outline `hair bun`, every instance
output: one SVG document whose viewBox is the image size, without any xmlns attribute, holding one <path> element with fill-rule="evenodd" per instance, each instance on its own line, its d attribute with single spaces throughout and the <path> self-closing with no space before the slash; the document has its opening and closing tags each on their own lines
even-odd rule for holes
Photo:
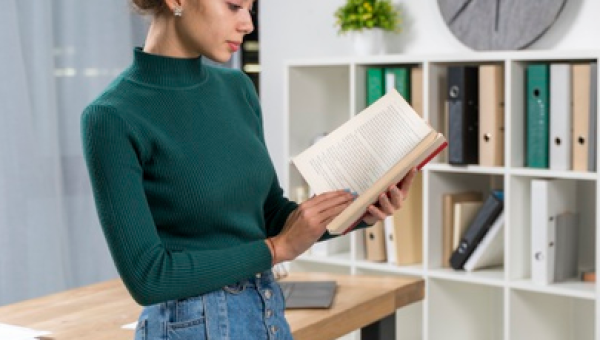
<svg viewBox="0 0 600 340">
<path fill-rule="evenodd" d="M 156 14 L 162 12 L 166 7 L 164 0 L 131 0 L 132 3 L 136 10 L 144 14 Z"/>
</svg>

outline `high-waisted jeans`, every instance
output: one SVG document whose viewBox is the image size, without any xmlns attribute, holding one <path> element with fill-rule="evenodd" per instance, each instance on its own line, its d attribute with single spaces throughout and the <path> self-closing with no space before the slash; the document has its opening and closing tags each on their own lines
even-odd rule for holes
<svg viewBox="0 0 600 340">
<path fill-rule="evenodd" d="M 145 307 L 140 315 L 135 335 L 135 340 L 289 340 L 293 339 L 287 322 L 284 315 L 284 301 L 281 289 L 275 280 L 271 271 L 266 271 L 253 277 L 212 292 L 198 296 L 180 300 L 173 300 Z"/>
</svg>

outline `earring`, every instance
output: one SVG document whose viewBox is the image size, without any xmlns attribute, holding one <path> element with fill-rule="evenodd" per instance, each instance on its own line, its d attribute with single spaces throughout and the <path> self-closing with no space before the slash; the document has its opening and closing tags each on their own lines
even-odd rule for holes
<svg viewBox="0 0 600 340">
<path fill-rule="evenodd" d="M 181 17 L 182 15 L 183 10 L 181 6 L 176 6 L 173 11 L 174 15 L 178 17 Z"/>
</svg>

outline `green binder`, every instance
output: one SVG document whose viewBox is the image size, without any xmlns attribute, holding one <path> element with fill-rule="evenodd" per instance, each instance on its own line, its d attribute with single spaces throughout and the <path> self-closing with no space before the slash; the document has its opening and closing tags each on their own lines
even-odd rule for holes
<svg viewBox="0 0 600 340">
<path fill-rule="evenodd" d="M 406 67 L 389 67 L 385 69 L 385 83 L 386 93 L 390 88 L 395 88 L 407 102 L 411 103 L 410 82 L 410 68 Z"/>
<path fill-rule="evenodd" d="M 548 64 L 532 64 L 527 66 L 526 73 L 527 79 L 526 100 L 527 104 L 526 121 L 526 166 L 534 168 L 549 168 L 549 92 L 550 76 Z"/>
<path fill-rule="evenodd" d="M 373 103 L 378 99 L 383 96 L 385 92 L 384 77 L 384 69 L 380 67 L 368 67 L 367 69 L 366 100 L 367 107 Z"/>
</svg>

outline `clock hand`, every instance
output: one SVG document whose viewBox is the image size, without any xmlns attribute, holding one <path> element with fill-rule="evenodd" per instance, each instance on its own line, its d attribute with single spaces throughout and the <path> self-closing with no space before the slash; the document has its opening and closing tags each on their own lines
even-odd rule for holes
<svg viewBox="0 0 600 340">
<path fill-rule="evenodd" d="M 453 23 L 458 17 L 473 1 L 474 0 L 468 0 L 463 3 L 463 4 L 459 9 L 453 16 L 453 17 L 449 20 L 448 25 L 454 24 Z"/>
</svg>

